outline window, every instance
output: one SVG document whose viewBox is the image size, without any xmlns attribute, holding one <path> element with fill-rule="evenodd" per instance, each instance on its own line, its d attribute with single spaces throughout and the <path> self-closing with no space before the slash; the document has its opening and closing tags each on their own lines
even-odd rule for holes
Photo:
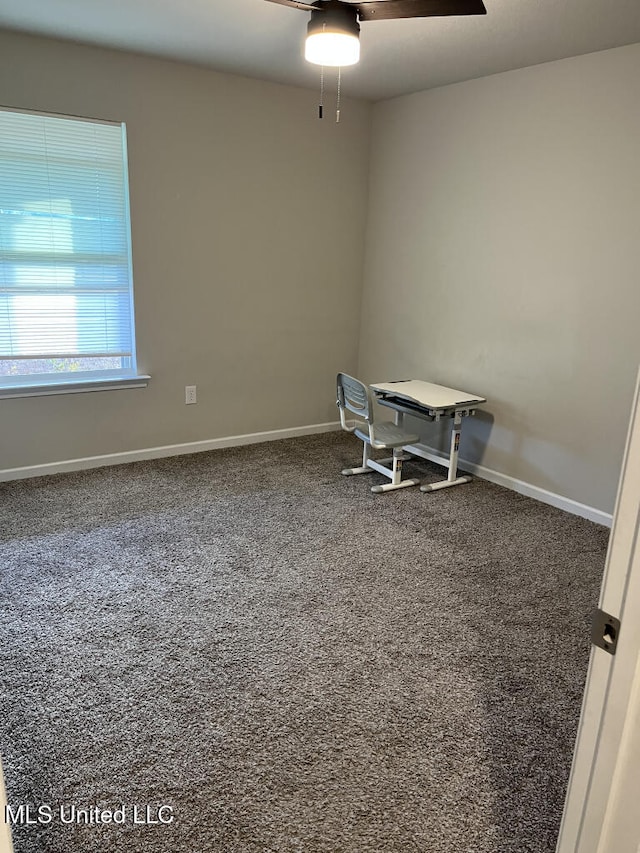
<svg viewBox="0 0 640 853">
<path fill-rule="evenodd" d="M 135 347 L 125 125 L 83 119 L 12 111 L 0 107 L 0 395 L 11 396 L 17 390 L 45 393 L 120 385 L 145 384 L 148 377 L 137 377 Z"/>
</svg>

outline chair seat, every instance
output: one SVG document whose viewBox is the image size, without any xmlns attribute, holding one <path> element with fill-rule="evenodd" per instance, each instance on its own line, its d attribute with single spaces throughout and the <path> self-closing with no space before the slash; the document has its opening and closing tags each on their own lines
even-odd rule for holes
<svg viewBox="0 0 640 853">
<path fill-rule="evenodd" d="M 391 422 L 375 422 L 373 426 L 373 440 L 376 445 L 380 445 L 391 448 L 402 446 L 415 443 L 419 441 L 419 435 L 407 432 L 402 428 Z M 355 433 L 360 439 L 366 442 L 370 442 L 369 432 L 356 428 Z"/>
</svg>

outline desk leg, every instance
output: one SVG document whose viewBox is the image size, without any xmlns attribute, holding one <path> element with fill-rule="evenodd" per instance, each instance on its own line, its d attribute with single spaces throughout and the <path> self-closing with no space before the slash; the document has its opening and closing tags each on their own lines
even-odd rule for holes
<svg viewBox="0 0 640 853">
<path fill-rule="evenodd" d="M 451 432 L 450 457 L 448 476 L 449 481 L 455 480 L 456 478 L 459 450 L 459 446 L 462 424 L 462 419 L 459 413 L 455 411 Z"/>
<path fill-rule="evenodd" d="M 450 453 L 447 480 L 440 481 L 432 484 L 425 484 L 420 487 L 420 491 L 427 492 L 449 487 L 471 481 L 471 477 L 466 475 L 457 478 L 457 470 L 460 438 L 462 425 L 462 418 L 459 412 L 455 412 L 451 432 L 451 436 Z"/>
</svg>

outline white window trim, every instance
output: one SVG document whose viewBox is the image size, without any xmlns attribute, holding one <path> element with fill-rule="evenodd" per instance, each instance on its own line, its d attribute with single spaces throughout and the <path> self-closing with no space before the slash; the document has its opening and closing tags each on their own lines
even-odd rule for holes
<svg viewBox="0 0 640 853">
<path fill-rule="evenodd" d="M 0 105 L 0 109 L 10 112 L 47 116 L 86 122 L 92 124 L 101 124 L 120 127 L 122 132 L 124 205 L 127 236 L 128 265 L 130 286 L 129 291 L 131 334 L 130 370 L 119 374 L 102 376 L 98 375 L 85 375 L 75 379 L 68 373 L 62 374 L 57 378 L 32 376 L 31 382 L 29 376 L 19 377 L 0 377 L 0 399 L 53 395 L 134 388 L 146 388 L 151 377 L 145 374 L 137 374 L 137 357 L 131 228 L 129 175 L 127 131 L 125 122 L 105 120 L 98 118 L 17 108 Z"/>
<path fill-rule="evenodd" d="M 119 377 L 78 381 L 68 380 L 58 383 L 44 383 L 37 385 L 5 386 L 0 388 L 0 400 L 5 399 L 38 396 L 60 395 L 64 394 L 90 392 L 108 390 L 118 390 L 134 388 L 146 388 L 151 378 L 149 375 L 139 375 L 131 378 Z"/>
</svg>

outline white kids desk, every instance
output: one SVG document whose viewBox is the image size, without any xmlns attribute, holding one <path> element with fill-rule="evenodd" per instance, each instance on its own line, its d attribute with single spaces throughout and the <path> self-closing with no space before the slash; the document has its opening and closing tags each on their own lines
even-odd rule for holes
<svg viewBox="0 0 640 853">
<path fill-rule="evenodd" d="M 394 410 L 396 424 L 402 426 L 405 413 L 434 423 L 446 417 L 451 419 L 451 431 L 450 452 L 448 460 L 430 450 L 425 445 L 419 444 L 403 447 L 404 451 L 444 466 L 448 469 L 448 479 L 420 486 L 422 492 L 432 491 L 468 482 L 471 476 L 457 476 L 458 452 L 463 417 L 474 416 L 476 407 L 486 402 L 485 398 L 421 380 L 401 380 L 397 381 L 377 383 L 370 386 L 378 402 Z"/>
</svg>

